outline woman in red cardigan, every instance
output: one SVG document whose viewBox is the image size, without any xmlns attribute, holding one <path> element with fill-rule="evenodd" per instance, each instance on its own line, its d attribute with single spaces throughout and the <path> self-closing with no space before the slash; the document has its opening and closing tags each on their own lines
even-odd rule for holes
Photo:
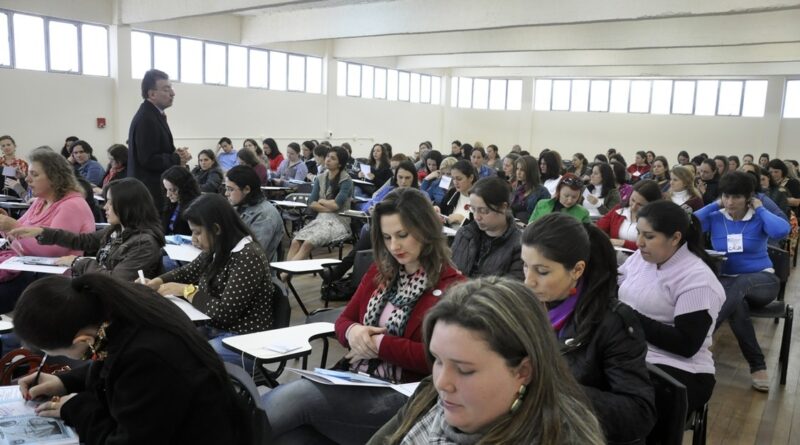
<svg viewBox="0 0 800 445">
<path fill-rule="evenodd" d="M 630 197 L 613 208 L 597 222 L 597 226 L 611 237 L 612 244 L 616 247 L 624 247 L 631 250 L 636 250 L 638 233 L 636 222 L 638 210 L 645 205 L 656 200 L 662 199 L 662 193 L 657 182 L 650 180 L 641 180 L 635 184 Z"/>
<path fill-rule="evenodd" d="M 628 167 L 627 171 L 631 176 L 631 182 L 634 183 L 638 182 L 644 174 L 650 171 L 651 167 L 647 159 L 647 154 L 643 151 L 637 151 L 635 157 L 635 162 Z"/>
<path fill-rule="evenodd" d="M 450 285 L 466 279 L 450 264 L 450 252 L 442 231 L 442 223 L 426 195 L 415 189 L 396 189 L 374 208 L 371 235 L 375 262 L 365 275 L 358 289 L 335 324 L 337 338 L 349 351 L 340 362 L 340 368 L 395 382 L 415 382 L 430 374 L 422 337 L 422 321 L 427 311 L 436 304 Z M 406 403 L 406 397 L 389 388 L 324 385 L 303 379 L 275 388 L 264 396 L 264 402 L 276 443 L 314 443 L 363 444 Z"/>
</svg>

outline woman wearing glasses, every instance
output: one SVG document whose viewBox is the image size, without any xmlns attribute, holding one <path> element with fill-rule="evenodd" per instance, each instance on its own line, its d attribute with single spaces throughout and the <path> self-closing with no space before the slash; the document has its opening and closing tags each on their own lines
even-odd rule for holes
<svg viewBox="0 0 800 445">
<path fill-rule="evenodd" d="M 530 218 L 528 223 L 532 223 L 547 214 L 560 212 L 565 213 L 573 217 L 582 222 L 591 222 L 591 218 L 587 209 L 580 205 L 584 186 L 582 180 L 573 174 L 567 172 L 560 179 L 556 189 L 555 198 L 544 200 L 540 200 Z"/>
<path fill-rule="evenodd" d="M 488 177 L 478 181 L 469 191 L 469 199 L 472 218 L 457 232 L 452 247 L 452 261 L 462 273 L 469 277 L 476 277 L 493 275 L 506 276 L 520 280 L 524 279 L 520 250 L 521 231 L 515 225 L 510 210 L 510 187 L 506 181 L 498 177 Z"/>
</svg>

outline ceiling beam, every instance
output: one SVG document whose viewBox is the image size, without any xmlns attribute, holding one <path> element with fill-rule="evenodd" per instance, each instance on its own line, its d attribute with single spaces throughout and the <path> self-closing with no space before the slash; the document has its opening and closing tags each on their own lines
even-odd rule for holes
<svg viewBox="0 0 800 445">
<path fill-rule="evenodd" d="M 563 77 L 582 78 L 589 77 L 593 78 L 604 77 L 711 77 L 715 78 L 779 76 L 796 76 L 800 71 L 800 62 L 787 62 L 783 63 L 761 63 L 729 64 L 659 65 L 571 67 L 534 67 L 512 68 L 463 68 L 451 70 L 451 76 L 478 77 L 518 78 L 531 77 Z"/>
<path fill-rule="evenodd" d="M 167 1 L 159 0 L 119 0 L 119 20 L 121 24 L 131 24 L 167 20 L 190 17 L 240 12 L 250 10 L 318 2 L 321 0 L 171 0 Z"/>
</svg>

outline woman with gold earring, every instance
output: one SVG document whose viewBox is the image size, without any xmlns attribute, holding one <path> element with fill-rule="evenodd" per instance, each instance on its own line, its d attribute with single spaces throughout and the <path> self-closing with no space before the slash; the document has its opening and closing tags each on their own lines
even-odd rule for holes
<svg viewBox="0 0 800 445">
<path fill-rule="evenodd" d="M 491 277 L 470 281 L 450 288 L 440 302 L 428 312 L 423 325 L 426 353 L 433 366 L 432 377 L 425 379 L 398 414 L 372 437 L 368 445 L 433 443 L 442 444 L 531 444 L 605 444 L 600 427 L 584 395 L 559 356 L 558 347 L 544 312 L 530 291 L 520 281 Z"/>
<path fill-rule="evenodd" d="M 633 310 L 617 299 L 617 266 L 615 252 L 607 235 L 594 225 L 584 224 L 563 213 L 551 213 L 528 225 L 523 233 L 521 256 L 524 264 L 525 284 L 546 308 L 550 322 L 570 370 L 591 401 L 609 443 L 642 443 L 655 423 L 654 393 L 645 362 L 647 347 L 643 331 Z"/>
<path fill-rule="evenodd" d="M 88 445 L 106 443 L 131 444 L 155 443 L 238 444 L 250 443 L 250 426 L 246 422 L 249 417 L 234 392 L 227 373 L 216 353 L 177 306 L 146 287 L 116 279 L 104 274 L 92 273 L 73 279 L 63 276 L 51 276 L 37 280 L 26 289 L 16 305 L 14 317 L 15 332 L 23 343 L 54 356 L 67 356 L 74 359 L 91 357 L 92 363 L 58 375 L 34 373 L 20 379 L 20 390 L 27 400 L 46 396 L 50 400 L 37 407 L 37 415 L 61 418 L 76 429 L 81 442 Z"/>
</svg>

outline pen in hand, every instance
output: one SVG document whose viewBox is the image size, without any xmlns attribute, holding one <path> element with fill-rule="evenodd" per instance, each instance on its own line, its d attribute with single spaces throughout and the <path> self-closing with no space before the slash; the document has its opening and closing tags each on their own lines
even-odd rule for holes
<svg viewBox="0 0 800 445">
<path fill-rule="evenodd" d="M 36 375 L 35 376 L 29 387 L 29 390 L 34 387 L 38 385 L 41 373 L 47 359 L 48 355 L 45 353 L 37 369 Z"/>
<path fill-rule="evenodd" d="M 140 281 L 141 284 L 145 284 L 146 283 L 146 279 L 144 275 L 143 270 L 139 269 L 141 270 L 138 270 L 138 274 Z"/>
</svg>

